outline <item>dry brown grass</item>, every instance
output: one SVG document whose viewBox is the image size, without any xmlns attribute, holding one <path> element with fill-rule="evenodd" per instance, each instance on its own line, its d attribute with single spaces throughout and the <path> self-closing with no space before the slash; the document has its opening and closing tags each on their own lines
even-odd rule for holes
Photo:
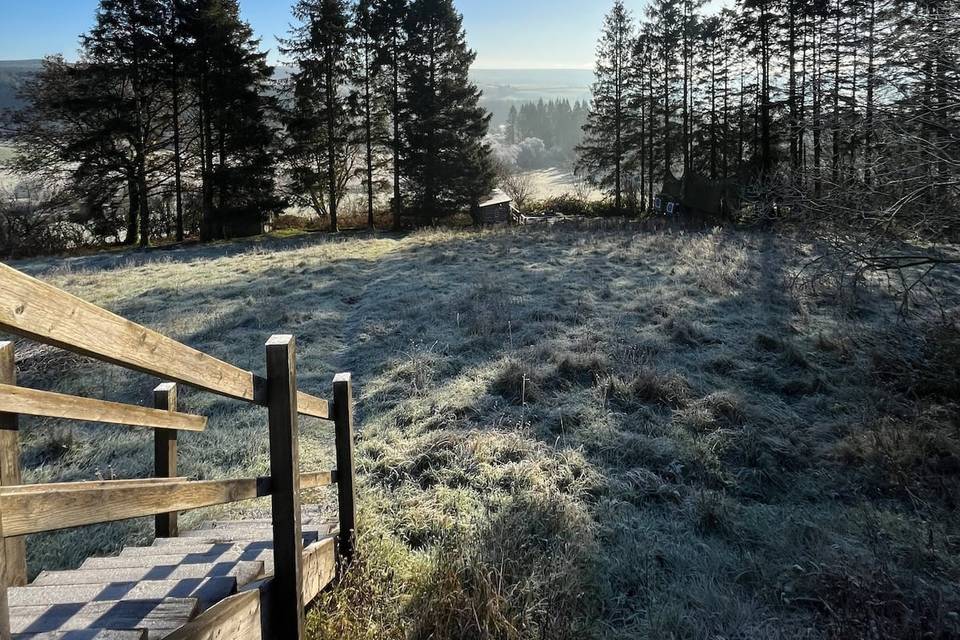
<svg viewBox="0 0 960 640">
<path fill-rule="evenodd" d="M 334 371 L 353 370 L 357 383 L 361 517 L 360 558 L 339 587 L 326 593 L 309 618 L 313 638 L 947 638 L 960 636 L 960 518 L 956 517 L 958 458 L 956 332 L 897 322 L 897 302 L 876 286 L 840 306 L 833 295 L 790 296 L 789 284 L 802 259 L 793 241 L 765 234 L 635 234 L 628 226 L 605 230 L 584 227 L 421 232 L 406 236 L 315 236 L 159 252 L 29 262 L 17 265 L 73 292 L 242 366 L 262 370 L 262 344 L 272 332 L 297 334 L 301 386 L 324 394 Z M 29 481 L 144 475 L 150 470 L 148 434 L 30 420 L 24 428 L 24 460 Z M 182 438 L 183 473 L 197 478 L 265 472 L 266 437 L 262 412 L 189 392 L 184 407 L 213 415 L 209 431 Z M 154 380 L 23 345 L 23 383 L 123 400 L 145 401 Z M 31 539 L 31 568 L 75 565 L 88 552 L 108 552 L 148 536 L 148 522 L 136 522 Z M 303 425 L 305 466 L 330 465 L 329 434 L 321 425 Z M 956 309 L 957 273 L 944 276 L 945 309 Z"/>
</svg>

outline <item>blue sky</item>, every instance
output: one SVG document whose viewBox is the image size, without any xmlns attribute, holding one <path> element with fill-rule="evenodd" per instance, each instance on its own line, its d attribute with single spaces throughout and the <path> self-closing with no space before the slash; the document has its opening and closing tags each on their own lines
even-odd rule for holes
<svg viewBox="0 0 960 640">
<path fill-rule="evenodd" d="M 611 0 L 456 0 L 457 7 L 463 13 L 470 46 L 478 52 L 477 68 L 586 68 L 591 66 L 596 37 L 604 16 L 611 4 Z M 35 58 L 54 53 L 62 53 L 69 59 L 75 58 L 79 34 L 90 28 L 98 0 L 0 0 L 0 60 Z M 283 34 L 289 23 L 289 3 L 284 0 L 240 0 L 243 15 L 263 39 L 263 46 L 273 50 L 272 61 L 277 61 L 275 36 Z M 637 14 L 641 14 L 647 0 L 626 0 L 627 5 Z M 713 0 L 712 4 L 718 4 L 726 0 Z"/>
</svg>

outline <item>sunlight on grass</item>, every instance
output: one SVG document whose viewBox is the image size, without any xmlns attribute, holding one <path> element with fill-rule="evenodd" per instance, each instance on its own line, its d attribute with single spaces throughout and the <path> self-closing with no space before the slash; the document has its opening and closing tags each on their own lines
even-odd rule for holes
<svg viewBox="0 0 960 640">
<path fill-rule="evenodd" d="M 890 330 L 897 303 L 873 288 L 855 302 L 821 293 L 792 296 L 788 286 L 801 260 L 787 242 L 765 234 L 640 234 L 570 228 L 486 231 L 425 230 L 402 238 L 372 235 L 345 240 L 316 235 L 205 247 L 18 263 L 41 278 L 239 366 L 263 373 L 263 343 L 273 332 L 297 335 L 300 387 L 327 395 L 334 372 L 353 371 L 358 405 L 361 528 L 358 563 L 309 615 L 313 638 L 791 638 L 858 637 L 874 628 L 891 638 L 958 633 L 958 532 L 953 510 L 960 453 L 946 400 L 956 391 L 944 365 L 923 350 L 952 348 L 949 335 L 903 343 Z M 149 434 L 28 419 L 23 431 L 25 475 L 30 482 L 147 475 L 152 464 Z M 267 451 L 265 413 L 216 397 L 186 391 L 182 407 L 211 416 L 209 430 L 181 438 L 182 474 L 205 479 L 266 473 Z M 145 404 L 156 380 L 22 342 L 18 350 L 23 384 Z M 133 522 L 36 537 L 29 542 L 31 569 L 65 567 L 149 535 L 149 522 Z M 332 466 L 330 429 L 303 421 L 301 450 L 305 468 Z M 906 358 L 917 382 L 906 389 L 896 375 Z M 918 388 L 930 402 L 919 415 L 910 409 Z M 317 495 L 333 513 L 332 493 Z"/>
</svg>

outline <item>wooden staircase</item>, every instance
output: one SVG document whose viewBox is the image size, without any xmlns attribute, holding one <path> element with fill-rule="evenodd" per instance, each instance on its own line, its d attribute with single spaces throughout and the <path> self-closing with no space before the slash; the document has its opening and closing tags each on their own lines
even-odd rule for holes
<svg viewBox="0 0 960 640">
<path fill-rule="evenodd" d="M 352 561 L 355 541 L 355 509 L 352 381 L 348 372 L 333 377 L 333 402 L 307 394 L 297 387 L 294 337 L 277 334 L 265 343 L 265 377 L 227 364 L 0 264 L 0 330 L 158 377 L 150 408 L 17 387 L 14 343 L 0 341 L 0 640 L 162 640 L 304 640 L 304 609 Z M 154 430 L 155 478 L 22 485 L 19 466 L 19 417 L 24 415 L 106 423 Z M 177 412 L 178 383 L 265 408 L 270 447 L 269 477 L 195 481 L 177 477 L 177 433 L 205 430 L 207 418 Z M 37 533 L 144 516 L 156 517 L 156 539 L 151 547 L 126 547 L 118 556 L 89 558 L 75 571 L 42 571 L 32 583 L 26 584 L 25 536 Z M 333 425 L 337 469 L 302 473 L 299 466 L 299 416 L 326 421 Z M 271 497 L 271 519 L 211 522 L 200 530 L 179 532 L 178 512 L 258 498 Z M 300 502 L 301 490 L 337 485 L 338 512 L 335 524 Z"/>
<path fill-rule="evenodd" d="M 141 639 L 158 640 L 170 637 L 202 637 L 216 621 L 216 607 L 231 597 L 262 588 L 273 575 L 272 522 L 268 520 L 214 521 L 197 530 L 185 532 L 178 538 L 157 538 L 150 547 L 126 547 L 118 556 L 89 558 L 75 571 L 43 571 L 30 585 L 7 590 L 11 629 L 14 640 L 83 639 Z M 334 578 L 336 525 L 323 521 L 318 514 L 303 514 L 304 596 L 307 604 Z"/>
</svg>

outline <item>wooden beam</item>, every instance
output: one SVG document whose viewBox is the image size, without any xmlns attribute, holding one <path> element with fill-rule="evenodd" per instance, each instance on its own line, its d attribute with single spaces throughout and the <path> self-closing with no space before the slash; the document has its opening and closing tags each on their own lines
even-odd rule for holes
<svg viewBox="0 0 960 640">
<path fill-rule="evenodd" d="M 159 428 L 193 431 L 202 431 L 206 427 L 207 417 L 160 410 L 93 399 L 79 397 L 19 387 L 7 384 L 0 384 L 0 412 L 13 412 L 26 415 L 58 418 L 125 425 L 136 427 Z"/>
<path fill-rule="evenodd" d="M 303 599 L 306 604 L 312 602 L 322 590 L 334 579 L 336 572 L 336 559 L 334 539 L 329 537 L 309 545 L 304 551 L 303 572 L 304 576 Z"/>
<path fill-rule="evenodd" d="M 177 476 L 177 431 L 169 429 L 156 429 L 154 435 L 155 475 L 159 478 L 172 478 Z M 177 385 L 173 383 L 164 383 L 155 388 L 153 395 L 154 408 L 174 413 L 177 409 L 178 395 Z M 178 537 L 178 512 L 174 511 L 155 515 L 155 538 L 161 538 Z"/>
<path fill-rule="evenodd" d="M 7 495 L 41 494 L 50 492 L 52 488 L 59 492 L 74 490 L 108 489 L 122 487 L 132 487 L 162 483 L 169 483 L 171 479 L 186 483 L 190 479 L 183 477 L 169 479 L 165 478 L 161 479 L 154 478 L 136 479 L 102 480 L 69 482 L 50 484 L 33 484 L 4 487 L 0 490 L 0 494 Z"/>
<path fill-rule="evenodd" d="M 278 335 L 270 338 L 266 345 L 266 363 L 269 399 L 269 428 L 274 560 L 274 579 L 271 584 L 270 601 L 270 613 L 274 622 L 271 634 L 278 640 L 303 640 L 305 633 L 303 591 L 303 548 L 300 499 L 298 403 L 295 361 L 295 339 L 288 335 Z"/>
<path fill-rule="evenodd" d="M 84 355 L 235 399 L 244 400 L 266 407 L 267 400 L 265 380 L 247 371 L 217 359 L 112 313 L 0 263 L 0 329 Z M 300 392 L 300 403 L 303 414 L 329 420 L 327 401 Z"/>
<path fill-rule="evenodd" d="M 0 327 L 35 340 L 168 379 L 185 383 L 234 398 L 253 401 L 255 396 L 253 375 L 166 337 L 0 263 Z"/>
<path fill-rule="evenodd" d="M 328 420 L 330 419 L 329 407 L 327 401 L 299 391 L 297 394 L 297 407 L 299 414 L 312 417 Z"/>
<path fill-rule="evenodd" d="M 261 595 L 259 589 L 251 589 L 229 597 L 216 604 L 190 622 L 166 637 L 167 640 L 262 640 L 261 615 Z"/>
<path fill-rule="evenodd" d="M 7 586 L 5 582 L 0 582 L 0 640 L 10 640 L 11 634 L 10 616 L 8 604 L 7 590 Z M 6 552 L 5 545 L 0 545 L 0 575 L 6 575 Z M 4 539 L 3 519 L 4 509 L 1 501 L 0 503 L 0 539 Z"/>
<path fill-rule="evenodd" d="M 335 427 L 338 501 L 340 525 L 339 552 L 345 563 L 349 564 L 353 560 L 356 534 L 356 509 L 353 416 L 352 381 L 350 373 L 342 373 L 335 376 L 333 388 L 334 398 L 333 412 Z"/>
<path fill-rule="evenodd" d="M 16 413 L 0 413 L 0 486 L 20 485 L 22 481 L 20 463 L 19 420 Z M 22 537 L 8 539 L 3 542 L 6 552 L 4 571 L 0 575 L 0 579 L 7 587 L 24 586 L 27 582 L 27 571 L 25 541 Z M 0 384 L 16 385 L 16 368 L 14 344 L 10 342 L 0 342 Z"/>
<path fill-rule="evenodd" d="M 174 511 L 182 511 L 235 502 L 269 495 L 269 485 L 258 479 L 237 479 L 233 480 L 196 481 L 169 480 L 140 484 L 122 481 L 117 485 L 110 481 L 94 483 L 87 487 L 74 486 L 64 489 L 58 484 L 46 485 L 44 490 L 21 491 L 16 488 L 0 487 L 0 510 L 4 535 L 17 536 L 124 519 L 149 516 Z"/>
<path fill-rule="evenodd" d="M 301 474 L 300 479 L 300 489 L 303 490 L 330 486 L 336 482 L 335 477 L 336 471 L 334 470 L 316 472 Z"/>
</svg>

